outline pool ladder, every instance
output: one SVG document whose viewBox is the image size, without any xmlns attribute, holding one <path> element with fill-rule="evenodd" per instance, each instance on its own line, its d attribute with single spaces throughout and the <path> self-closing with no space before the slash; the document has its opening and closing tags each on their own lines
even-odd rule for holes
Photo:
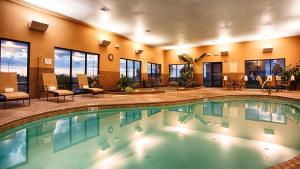
<svg viewBox="0 0 300 169">
<path fill-rule="evenodd" d="M 264 83 L 262 85 L 262 91 L 264 91 L 264 87 L 267 91 L 270 96 L 271 94 L 271 88 L 269 86 L 269 88 L 265 88 L 266 87 L 266 82 L 267 84 L 268 80 L 267 78 Z"/>
</svg>

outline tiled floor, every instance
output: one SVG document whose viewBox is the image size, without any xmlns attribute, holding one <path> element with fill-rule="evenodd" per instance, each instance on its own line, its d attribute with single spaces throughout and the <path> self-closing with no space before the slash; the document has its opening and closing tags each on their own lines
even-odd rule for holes
<svg viewBox="0 0 300 169">
<path fill-rule="evenodd" d="M 97 105 L 111 107 L 117 106 L 140 105 L 163 103 L 172 102 L 185 101 L 204 98 L 208 97 L 212 97 L 228 95 L 268 95 L 268 93 L 256 90 L 248 90 L 237 91 L 214 88 L 199 88 L 194 90 L 180 91 L 178 92 L 169 90 L 164 93 L 151 94 L 135 95 L 125 95 L 105 94 L 103 98 L 99 96 L 93 98 L 88 96 L 75 96 L 74 102 L 70 101 L 56 103 L 55 100 L 47 102 L 44 100 L 33 100 L 30 107 L 24 105 L 20 103 L 9 103 L 6 109 L 0 108 L 0 132 L 6 129 L 31 121 L 35 119 L 39 119 L 43 114 L 46 118 L 46 112 L 52 112 L 59 111 L 63 113 L 66 109 L 77 108 Z M 297 99 L 300 99 L 300 91 L 285 91 L 283 92 L 273 92 L 272 95 Z M 14 126 L 7 127 L 3 128 L 4 125 L 15 123 Z M 47 117 L 52 115 L 48 113 Z"/>
<path fill-rule="evenodd" d="M 297 156 L 285 162 L 279 164 L 268 169 L 300 169 L 300 155 L 298 156 Z"/>
</svg>

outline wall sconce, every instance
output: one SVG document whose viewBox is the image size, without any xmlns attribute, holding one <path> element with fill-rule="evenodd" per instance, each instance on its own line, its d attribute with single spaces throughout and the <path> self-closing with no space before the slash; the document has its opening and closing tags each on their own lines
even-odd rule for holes
<svg viewBox="0 0 300 169">
<path fill-rule="evenodd" d="M 244 76 L 244 81 L 247 82 L 248 80 L 248 76 Z"/>
<path fill-rule="evenodd" d="M 100 42 L 99 40 L 99 45 L 105 47 L 109 46 L 111 43 L 110 41 L 106 40 L 101 40 Z"/>
<path fill-rule="evenodd" d="M 273 49 L 272 47 L 265 47 L 267 48 L 263 48 L 263 53 L 272 53 Z"/>
<path fill-rule="evenodd" d="M 49 25 L 47 24 L 36 21 L 34 21 L 34 20 L 30 22 L 29 25 L 29 29 L 37 31 L 44 32 L 48 29 Z"/>
<path fill-rule="evenodd" d="M 221 51 L 220 54 L 221 52 L 221 56 L 228 56 L 229 54 L 229 52 L 227 51 Z"/>
<path fill-rule="evenodd" d="M 137 50 L 135 50 L 135 54 L 139 54 L 138 55 L 144 52 L 142 51 L 144 50 L 139 49 Z"/>
</svg>

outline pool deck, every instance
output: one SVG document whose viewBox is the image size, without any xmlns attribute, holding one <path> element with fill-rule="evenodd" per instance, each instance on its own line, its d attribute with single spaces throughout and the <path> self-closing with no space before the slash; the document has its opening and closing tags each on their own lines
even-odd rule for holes
<svg viewBox="0 0 300 169">
<path fill-rule="evenodd" d="M 297 156 L 285 162 L 279 164 L 275 166 L 268 168 L 269 169 L 299 169 L 300 167 L 300 155 Z"/>
<path fill-rule="evenodd" d="M 180 91 L 168 90 L 164 93 L 133 95 L 109 94 L 105 94 L 104 97 L 98 96 L 94 97 L 78 95 L 74 97 L 74 101 L 65 101 L 65 103 L 61 97 L 61 101 L 57 104 L 55 98 L 51 101 L 41 100 L 31 100 L 31 106 L 25 106 L 21 103 L 13 102 L 8 103 L 5 110 L 2 105 L 0 108 L 0 133 L 8 129 L 36 120 L 57 115 L 71 112 L 75 110 L 85 110 L 89 107 L 96 106 L 100 108 L 109 108 L 142 106 L 166 105 L 181 102 L 188 102 L 199 99 L 218 97 L 230 95 L 236 96 L 247 95 L 262 96 L 260 95 L 268 96 L 268 93 L 253 89 L 235 90 L 229 90 L 217 88 L 198 88 L 193 90 Z M 272 92 L 272 96 L 283 97 L 287 99 L 293 99 L 300 100 L 300 91 L 290 91 L 276 92 Z"/>
</svg>

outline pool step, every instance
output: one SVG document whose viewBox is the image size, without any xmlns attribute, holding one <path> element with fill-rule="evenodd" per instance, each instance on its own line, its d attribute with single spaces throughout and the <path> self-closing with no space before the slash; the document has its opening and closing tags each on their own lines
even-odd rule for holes
<svg viewBox="0 0 300 169">
<path fill-rule="evenodd" d="M 285 162 L 283 162 L 279 164 L 269 168 L 267 169 L 300 169 L 300 155 L 297 156 Z"/>
</svg>

